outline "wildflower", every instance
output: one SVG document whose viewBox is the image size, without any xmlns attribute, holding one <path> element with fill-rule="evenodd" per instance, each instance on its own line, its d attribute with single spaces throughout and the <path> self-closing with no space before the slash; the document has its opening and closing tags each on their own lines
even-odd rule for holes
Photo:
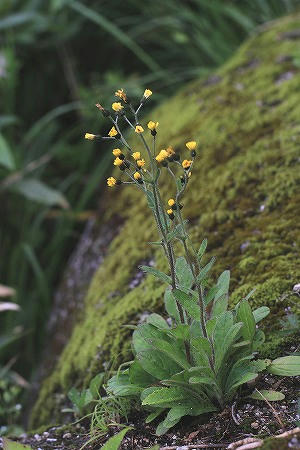
<svg viewBox="0 0 300 450">
<path fill-rule="evenodd" d="M 189 169 L 190 165 L 191 167 L 192 161 L 193 160 L 185 160 L 182 162 L 182 166 L 185 170 Z"/>
<path fill-rule="evenodd" d="M 190 150 L 192 151 L 195 150 L 197 145 L 196 141 L 190 141 L 186 143 L 186 147 Z"/>
<path fill-rule="evenodd" d="M 135 172 L 133 176 L 136 181 L 138 181 L 138 183 L 141 183 L 139 184 L 143 183 L 143 181 L 140 173 L 139 172 Z"/>
<path fill-rule="evenodd" d="M 172 198 L 168 200 L 168 204 L 171 208 L 175 203 L 175 200 Z"/>
<path fill-rule="evenodd" d="M 113 177 L 109 177 L 108 179 L 107 177 L 107 185 L 110 187 L 112 187 L 116 185 L 117 184 L 117 180 Z"/>
<path fill-rule="evenodd" d="M 168 152 L 164 149 L 162 149 L 156 157 L 156 161 L 160 163 L 164 161 L 168 156 Z"/>
<path fill-rule="evenodd" d="M 156 130 L 159 124 L 159 122 L 157 122 L 149 121 L 147 125 L 148 127 L 151 131 L 152 136 L 154 136 L 158 133 L 157 132 Z"/>
<path fill-rule="evenodd" d="M 119 112 L 124 108 L 120 102 L 114 102 L 112 105 L 112 109 L 117 112 Z"/>
<path fill-rule="evenodd" d="M 145 160 L 144 159 L 141 159 L 137 160 L 137 165 L 140 169 L 141 168 L 145 166 Z"/>
<path fill-rule="evenodd" d="M 97 137 L 95 136 L 97 135 L 89 133 L 85 133 L 85 139 L 92 140 L 93 140 Z"/>
<path fill-rule="evenodd" d="M 146 99 L 152 95 L 152 91 L 149 89 L 147 89 L 145 90 L 143 95 Z"/>
<path fill-rule="evenodd" d="M 141 153 L 139 152 L 136 152 L 132 153 L 132 157 L 134 158 L 134 160 L 138 161 L 137 160 L 141 159 Z"/>
<path fill-rule="evenodd" d="M 118 156 L 122 155 L 122 151 L 118 148 L 114 148 L 112 152 L 115 157 L 120 157 Z"/>
<path fill-rule="evenodd" d="M 128 99 L 127 98 L 126 94 L 123 89 L 119 89 L 115 92 L 115 96 L 119 97 L 120 98 L 125 102 L 127 102 Z"/>
<path fill-rule="evenodd" d="M 175 152 L 172 146 L 169 146 L 166 150 L 168 154 L 169 157 L 174 155 L 175 153 Z"/>
<path fill-rule="evenodd" d="M 144 130 L 142 126 L 141 125 L 137 125 L 135 128 L 135 132 L 139 134 L 144 132 Z"/>
<path fill-rule="evenodd" d="M 101 104 L 97 103 L 95 106 L 101 111 L 104 117 L 106 117 L 110 116 L 110 112 L 103 107 L 102 106 Z"/>
<path fill-rule="evenodd" d="M 123 160 L 118 157 L 114 160 L 114 165 L 119 167 L 123 165 L 124 165 Z"/>
<path fill-rule="evenodd" d="M 173 220 L 175 216 L 174 217 L 174 213 L 172 209 L 168 209 L 167 212 L 168 215 L 171 220 Z"/>
<path fill-rule="evenodd" d="M 108 134 L 110 137 L 114 137 L 118 136 L 119 133 L 118 132 L 114 126 L 113 126 L 109 132 Z"/>
</svg>

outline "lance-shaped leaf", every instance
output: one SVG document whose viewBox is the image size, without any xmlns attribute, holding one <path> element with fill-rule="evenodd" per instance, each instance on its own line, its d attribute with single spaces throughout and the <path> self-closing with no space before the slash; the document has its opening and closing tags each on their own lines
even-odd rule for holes
<svg viewBox="0 0 300 450">
<path fill-rule="evenodd" d="M 272 362 L 266 369 L 269 373 L 277 375 L 286 376 L 296 376 L 300 375 L 300 356 L 287 356 L 285 357 L 281 357 L 274 360 Z"/>
<path fill-rule="evenodd" d="M 254 337 L 256 328 L 255 325 L 255 320 L 250 306 L 247 300 L 243 299 L 238 306 L 237 311 L 237 321 L 242 322 L 243 324 L 241 331 L 244 340 L 248 340 L 252 341 Z"/>
<path fill-rule="evenodd" d="M 200 309 L 196 302 L 194 297 L 190 295 L 186 294 L 186 293 L 179 289 L 174 289 L 172 292 L 177 301 L 178 301 L 185 310 L 189 315 L 192 318 L 199 321 L 200 319 Z"/>
<path fill-rule="evenodd" d="M 212 257 L 208 264 L 201 270 L 197 277 L 197 282 L 200 283 L 206 278 L 207 278 L 208 274 L 216 260 L 216 258 L 214 257 Z"/>
<path fill-rule="evenodd" d="M 266 401 L 264 400 L 273 401 L 279 401 L 284 399 L 285 397 L 286 396 L 282 393 L 277 391 L 271 390 L 255 390 L 253 393 L 248 396 L 249 398 L 257 400 L 261 400 Z"/>
<path fill-rule="evenodd" d="M 185 288 L 191 288 L 193 284 L 194 280 L 194 278 L 191 269 L 188 264 L 185 258 L 185 257 L 182 256 L 176 259 L 175 268 L 177 278 L 180 286 L 181 286 Z"/>
<path fill-rule="evenodd" d="M 263 306 L 259 308 L 258 308 L 255 310 L 253 312 L 254 319 L 256 323 L 257 323 L 262 320 L 270 313 L 270 309 L 267 307 Z"/>
<path fill-rule="evenodd" d="M 171 277 L 160 271 L 152 267 L 148 266 L 141 266 L 139 267 L 143 272 L 151 274 L 162 281 L 168 284 L 171 284 Z"/>
</svg>

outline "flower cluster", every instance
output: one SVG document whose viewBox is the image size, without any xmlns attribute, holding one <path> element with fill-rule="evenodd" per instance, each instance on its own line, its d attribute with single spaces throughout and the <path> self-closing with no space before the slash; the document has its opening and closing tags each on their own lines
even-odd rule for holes
<svg viewBox="0 0 300 450">
<path fill-rule="evenodd" d="M 145 90 L 136 109 L 124 89 L 118 89 L 115 94 L 119 101 L 113 102 L 111 108 L 113 112 L 107 110 L 98 103 L 97 108 L 112 122 L 112 126 L 107 135 L 102 137 L 91 133 L 86 133 L 85 138 L 90 140 L 99 139 L 110 139 L 117 142 L 118 146 L 111 151 L 114 157 L 113 165 L 122 172 L 121 177 L 117 178 L 111 176 L 107 178 L 107 186 L 112 187 L 122 184 L 129 184 L 138 186 L 146 194 L 148 199 L 153 197 L 155 209 L 154 213 L 161 228 L 166 227 L 166 231 L 171 230 L 174 221 L 180 223 L 182 219 L 180 211 L 182 207 L 179 201 L 186 187 L 191 175 L 191 171 L 196 154 L 197 141 L 188 141 L 185 145 L 190 157 L 181 160 L 181 154 L 171 146 L 156 151 L 156 142 L 159 125 L 159 121 L 149 120 L 146 128 L 139 122 L 139 113 L 143 105 L 152 94 L 150 89 Z M 167 201 L 167 206 L 165 210 L 160 197 L 158 183 L 162 169 L 175 180 L 176 195 Z M 136 150 L 129 145 L 121 129 L 123 124 L 128 125 L 136 135 L 140 137 L 141 148 Z M 145 134 L 145 129 L 150 131 L 151 143 L 147 142 L 147 138 Z"/>
</svg>

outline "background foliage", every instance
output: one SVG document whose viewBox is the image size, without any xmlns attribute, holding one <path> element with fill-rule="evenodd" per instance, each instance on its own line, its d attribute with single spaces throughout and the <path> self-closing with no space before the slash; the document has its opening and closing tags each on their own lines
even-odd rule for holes
<svg viewBox="0 0 300 450">
<path fill-rule="evenodd" d="M 93 106 L 96 101 L 110 104 L 106 93 L 121 87 L 138 96 L 146 86 L 157 92 L 153 99 L 159 102 L 191 78 L 206 75 L 230 56 L 240 43 L 258 25 L 294 10 L 300 5 L 300 0 L 173 0 L 145 2 L 134 0 L 109 2 L 66 0 L 1 0 L 0 7 L 0 189 L 2 211 L 0 238 L 0 282 L 16 289 L 14 300 L 21 306 L 20 312 L 5 312 L 0 319 L 1 334 L 20 333 L 20 325 L 26 332 L 20 340 L 14 342 L 14 349 L 10 346 L 1 347 L 0 359 L 3 365 L 9 361 L 11 353 L 19 355 L 14 367 L 27 378 L 32 377 L 42 349 L 46 323 L 54 291 L 71 249 L 78 237 L 86 219 L 95 207 L 107 166 L 112 156 L 102 152 L 101 144 L 92 145 L 83 141 L 82 136 L 85 131 L 106 131 L 106 125 Z"/>
</svg>

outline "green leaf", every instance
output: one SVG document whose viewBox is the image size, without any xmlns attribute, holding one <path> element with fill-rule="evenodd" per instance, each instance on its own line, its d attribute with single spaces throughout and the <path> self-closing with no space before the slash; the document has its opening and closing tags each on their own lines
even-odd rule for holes
<svg viewBox="0 0 300 450">
<path fill-rule="evenodd" d="M 256 323 L 257 323 L 262 320 L 270 313 L 270 309 L 267 307 L 263 306 L 259 308 L 258 308 L 255 310 L 253 312 L 254 319 Z"/>
<path fill-rule="evenodd" d="M 258 375 L 257 373 L 253 373 L 249 372 L 247 373 L 246 373 L 240 377 L 239 378 L 239 379 L 229 386 L 228 390 L 227 395 L 231 394 L 236 391 L 236 390 L 239 386 L 248 382 L 256 378 Z"/>
<path fill-rule="evenodd" d="M 97 374 L 91 381 L 89 385 L 89 389 L 93 398 L 94 399 L 98 398 L 99 394 L 99 390 L 101 385 L 102 385 L 104 376 L 104 373 L 99 373 L 101 374 Z"/>
<path fill-rule="evenodd" d="M 208 243 L 207 239 L 205 238 L 202 242 L 198 251 L 197 257 L 200 262 L 201 260 L 201 259 L 203 255 L 204 254 L 207 247 L 207 243 Z"/>
<path fill-rule="evenodd" d="M 59 191 L 48 186 L 39 180 L 32 178 L 28 178 L 18 182 L 13 185 L 14 189 L 15 190 L 30 200 L 36 201 L 49 206 L 58 205 L 65 209 L 69 208 L 69 204 L 63 195 Z"/>
<path fill-rule="evenodd" d="M 171 277 L 160 271 L 152 267 L 148 266 L 141 266 L 139 267 L 143 272 L 151 274 L 156 277 L 160 279 L 162 281 L 168 284 L 171 284 L 172 282 Z"/>
<path fill-rule="evenodd" d="M 296 376 L 300 375 L 300 356 L 287 356 L 285 357 L 281 357 L 274 360 L 272 362 L 267 368 L 267 371 L 272 374 L 284 376 Z"/>
<path fill-rule="evenodd" d="M 223 313 L 227 311 L 228 305 L 228 295 L 224 294 L 221 295 L 223 296 L 215 298 L 213 305 L 211 314 L 211 318 L 217 317 L 218 316 Z"/>
<path fill-rule="evenodd" d="M 166 237 L 166 238 L 169 243 L 172 239 L 177 238 L 182 238 L 184 235 L 184 230 L 183 226 L 188 223 L 188 222 L 186 219 L 183 223 L 183 225 L 181 223 L 175 226 L 174 229 L 169 232 Z"/>
<path fill-rule="evenodd" d="M 128 431 L 132 429 L 132 427 L 127 427 L 123 429 L 118 433 L 110 438 L 101 448 L 101 450 L 118 450 L 121 444 L 124 437 Z"/>
<path fill-rule="evenodd" d="M 155 411 L 148 415 L 146 419 L 145 418 L 145 423 L 150 423 L 154 420 L 161 414 L 165 411 L 165 408 L 159 408 L 155 410 Z"/>
<path fill-rule="evenodd" d="M 253 371 L 258 372 L 264 371 L 271 363 L 272 362 L 270 359 L 266 359 L 262 360 L 263 359 L 257 359 L 259 360 L 251 361 L 249 366 Z"/>
<path fill-rule="evenodd" d="M 204 297 L 204 302 L 206 307 L 213 299 L 214 299 L 219 290 L 219 287 L 216 285 L 214 285 L 208 290 Z"/>
<path fill-rule="evenodd" d="M 242 322 L 243 324 L 241 331 L 244 340 L 250 340 L 252 343 L 256 330 L 254 317 L 250 306 L 247 300 L 243 299 L 239 304 L 237 310 L 237 321 Z"/>
<path fill-rule="evenodd" d="M 214 344 L 215 352 L 215 369 L 216 371 L 220 370 L 227 353 L 232 345 L 235 341 L 239 333 L 243 326 L 241 322 L 240 322 L 231 326 L 228 330 L 225 325 L 223 333 L 220 331 L 217 338 L 217 340 L 215 336 Z M 216 337 L 216 331 L 218 328 L 218 319 L 217 321 L 215 335 Z M 221 338 L 222 334 L 223 334 L 223 338 Z M 222 339 L 222 343 L 221 340 Z"/>
<path fill-rule="evenodd" d="M 181 370 L 181 367 L 163 353 L 152 348 L 153 349 L 141 351 L 137 354 L 137 358 L 144 370 L 157 379 L 161 380 L 169 378 L 175 373 Z"/>
<path fill-rule="evenodd" d="M 4 437 L 2 438 L 3 442 L 3 450 L 32 450 L 32 447 L 28 445 L 26 445 L 16 442 L 10 440 Z"/>
<path fill-rule="evenodd" d="M 265 341 L 265 336 L 264 332 L 260 329 L 256 329 L 253 341 L 252 342 L 252 347 L 253 351 L 256 351 L 260 349 Z"/>
<path fill-rule="evenodd" d="M 175 406 L 178 402 L 186 399 L 187 394 L 185 390 L 180 387 L 162 387 L 157 389 L 151 393 L 142 401 L 142 405 L 147 405 L 151 406 L 168 407 Z"/>
<path fill-rule="evenodd" d="M 225 270 L 219 277 L 217 283 L 218 288 L 219 286 L 218 296 L 221 296 L 225 294 L 228 295 L 229 291 L 230 279 L 230 272 L 229 270 Z"/>
<path fill-rule="evenodd" d="M 142 387 L 136 385 L 132 385 L 130 381 L 129 376 L 128 374 L 120 373 L 111 378 L 108 382 L 107 387 L 108 391 L 113 392 L 114 395 L 119 396 L 136 396 L 140 394 L 142 390 Z"/>
<path fill-rule="evenodd" d="M 173 317 L 178 324 L 180 323 L 180 317 L 175 298 L 174 297 L 172 293 L 171 287 L 168 287 L 165 292 L 164 296 L 164 300 L 165 308 L 169 316 Z"/>
<path fill-rule="evenodd" d="M 146 387 L 157 382 L 157 378 L 155 378 L 146 371 L 144 370 L 139 361 L 135 360 L 129 369 L 129 377 L 131 384 L 140 386 L 142 387 Z"/>
<path fill-rule="evenodd" d="M 154 197 L 152 192 L 151 191 L 147 191 L 146 194 L 148 205 L 151 209 L 154 209 L 155 208 Z"/>
<path fill-rule="evenodd" d="M 190 326 L 187 324 L 179 324 L 174 328 L 170 329 L 169 333 L 177 339 L 182 340 L 188 340 L 190 337 Z"/>
<path fill-rule="evenodd" d="M 200 283 L 206 278 L 208 274 L 216 260 L 216 258 L 214 257 L 212 257 L 208 264 L 201 270 L 197 277 L 197 282 Z"/>
<path fill-rule="evenodd" d="M 2 135 L 1 133 L 0 136 L 0 164 L 8 169 L 12 170 L 15 169 L 15 164 L 12 151 L 9 147 L 7 142 Z"/>
<path fill-rule="evenodd" d="M 197 384 L 212 385 L 212 387 L 216 383 L 214 379 L 207 377 L 192 377 L 189 379 L 189 383 L 192 384 Z"/>
<path fill-rule="evenodd" d="M 182 256 L 176 259 L 175 268 L 177 278 L 180 286 L 181 286 L 185 288 L 191 288 L 193 284 L 194 280 L 194 278 L 191 269 L 188 264 L 185 258 L 185 257 Z"/>
<path fill-rule="evenodd" d="M 147 318 L 146 322 L 160 329 L 165 329 L 169 330 L 170 329 L 166 321 L 160 315 L 156 313 L 151 313 Z"/>
<path fill-rule="evenodd" d="M 181 290 L 177 289 L 173 289 L 172 292 L 175 298 L 181 305 L 189 315 L 192 318 L 199 321 L 200 319 L 200 309 L 199 307 L 192 296 L 187 294 Z"/>
<path fill-rule="evenodd" d="M 248 397 L 252 399 L 259 400 L 278 401 L 283 400 L 285 397 L 285 395 L 280 392 L 279 392 L 272 390 L 259 390 L 261 391 L 255 390 L 253 393 L 248 396 Z"/>
</svg>

